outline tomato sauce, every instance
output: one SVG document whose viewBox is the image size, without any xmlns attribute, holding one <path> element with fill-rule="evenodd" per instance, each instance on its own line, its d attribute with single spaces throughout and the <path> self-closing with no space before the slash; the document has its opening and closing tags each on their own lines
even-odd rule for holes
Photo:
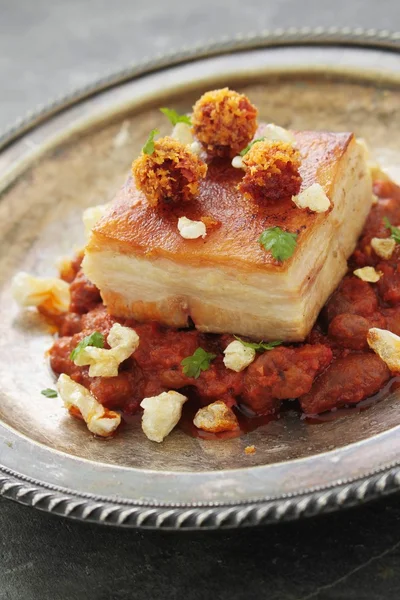
<svg viewBox="0 0 400 600">
<path fill-rule="evenodd" d="M 303 415 L 334 414 L 327 412 L 355 405 L 361 408 L 381 399 L 393 375 L 382 360 L 369 349 L 366 340 L 368 329 L 372 327 L 384 328 L 400 335 L 400 243 L 396 246 L 391 258 L 383 261 L 370 246 L 372 237 L 387 238 L 391 234 L 382 221 L 386 216 L 393 225 L 400 225 L 400 188 L 390 181 L 375 181 L 374 190 L 379 200 L 372 208 L 355 251 L 349 260 L 349 271 L 322 310 L 312 330 L 304 343 L 278 346 L 257 356 L 254 362 L 240 374 L 228 369 L 223 364 L 223 350 L 235 338 L 231 335 L 204 334 L 192 329 L 176 330 L 153 323 L 139 323 L 133 320 L 117 319 L 108 314 L 95 287 L 87 280 L 80 267 L 81 257 L 75 258 L 63 276 L 70 283 L 71 297 L 70 311 L 57 320 L 59 336 L 50 351 L 50 363 L 56 374 L 65 373 L 89 389 L 104 406 L 132 415 L 138 411 L 142 399 L 169 390 L 179 390 L 189 397 L 181 421 L 181 428 L 188 433 L 205 439 L 235 437 L 279 416 L 282 401 L 297 399 Z M 140 344 L 133 356 L 122 364 L 118 376 L 110 378 L 89 378 L 88 367 L 78 367 L 69 358 L 70 353 L 83 337 L 99 330 L 106 337 L 114 322 L 134 328 L 140 337 Z M 238 430 L 213 434 L 198 430 L 193 424 L 193 417 L 199 407 L 221 399 L 234 410 L 239 422 Z M 216 355 L 208 370 L 201 372 L 197 379 L 183 374 L 181 361 L 200 347 Z M 384 274 L 376 284 L 366 283 L 353 275 L 354 269 L 371 265 Z M 312 417 L 320 423 L 325 417 Z"/>
</svg>

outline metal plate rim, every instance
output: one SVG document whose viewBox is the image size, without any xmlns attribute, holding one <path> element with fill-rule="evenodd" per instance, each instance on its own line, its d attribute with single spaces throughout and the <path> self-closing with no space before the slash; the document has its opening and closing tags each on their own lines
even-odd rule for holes
<svg viewBox="0 0 400 600">
<path fill-rule="evenodd" d="M 343 45 L 400 51 L 400 32 L 383 30 L 343 27 L 304 27 L 300 28 L 292 27 L 287 29 L 265 30 L 259 33 L 240 33 L 233 37 L 222 37 L 216 40 L 208 40 L 167 53 L 160 53 L 151 58 L 145 57 L 142 61 L 136 62 L 120 70 L 109 72 L 100 76 L 87 84 L 55 97 L 33 109 L 0 132 L 0 151 L 20 136 L 54 115 L 74 104 L 121 83 L 159 70 L 206 57 L 210 57 L 239 51 L 271 47 L 305 45 Z"/>
<path fill-rule="evenodd" d="M 400 489 L 400 466 L 392 463 L 373 473 L 351 481 L 341 481 L 314 490 L 310 489 L 286 496 L 238 503 L 200 505 L 164 505 L 120 500 L 79 493 L 33 479 L 0 465 L 0 495 L 48 512 L 81 520 L 128 527 L 175 529 L 205 529 L 230 528 L 263 524 L 300 518 L 355 505 Z M 383 31 L 342 28 L 292 28 L 285 31 L 280 29 L 259 34 L 240 35 L 235 38 L 200 45 L 169 54 L 156 57 L 103 77 L 88 85 L 38 108 L 17 122 L 0 135 L 0 150 L 37 125 L 72 105 L 123 82 L 158 70 L 205 57 L 258 48 L 297 45 L 343 45 L 386 49 L 395 51 L 400 49 L 400 34 Z"/>
<path fill-rule="evenodd" d="M 0 467 L 0 496 L 43 511 L 81 521 L 128 528 L 163 529 L 171 530 L 228 529 L 264 525 L 314 516 L 356 506 L 400 490 L 400 466 L 389 468 L 383 468 L 380 472 L 346 483 L 340 483 L 331 487 L 324 487 L 319 490 L 308 491 L 278 498 L 250 502 L 219 504 L 162 506 L 155 504 L 108 499 L 95 496 L 90 497 L 54 486 L 49 486 L 13 471 Z"/>
</svg>

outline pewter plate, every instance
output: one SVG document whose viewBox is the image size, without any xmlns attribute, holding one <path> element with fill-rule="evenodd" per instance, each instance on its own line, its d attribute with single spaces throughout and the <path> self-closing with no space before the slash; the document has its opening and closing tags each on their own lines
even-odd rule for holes
<svg viewBox="0 0 400 600">
<path fill-rule="evenodd" d="M 400 74 L 399 37 L 385 33 L 279 32 L 172 55 L 119 73 L 36 112 L 3 135 L 0 158 L 0 486 L 2 495 L 58 514 L 107 524 L 174 529 L 236 527 L 296 518 L 355 504 L 400 488 L 400 398 L 395 393 L 370 409 L 320 425 L 310 425 L 292 413 L 238 439 L 219 441 L 195 440 L 176 429 L 161 446 L 147 441 L 134 419 L 113 440 L 94 439 L 82 424 L 67 416 L 58 399 L 43 398 L 39 390 L 54 385 L 44 354 L 51 343 L 51 332 L 34 311 L 19 311 L 10 298 L 10 280 L 19 269 L 42 275 L 55 274 L 55 260 L 83 245 L 82 210 L 88 206 L 109 201 L 126 176 L 150 129 L 157 127 L 165 134 L 169 128 L 157 107 L 170 106 L 185 112 L 204 90 L 227 85 L 247 93 L 260 110 L 260 117 L 287 127 L 354 131 L 367 140 L 375 156 L 395 178 L 399 178 L 400 154 Z M 256 454 L 245 455 L 244 447 L 255 444 Z"/>
</svg>

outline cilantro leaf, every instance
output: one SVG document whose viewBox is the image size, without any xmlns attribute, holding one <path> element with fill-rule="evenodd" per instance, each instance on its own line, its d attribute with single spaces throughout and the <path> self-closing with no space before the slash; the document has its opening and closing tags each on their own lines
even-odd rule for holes
<svg viewBox="0 0 400 600">
<path fill-rule="evenodd" d="M 251 142 L 240 152 L 240 156 L 243 156 L 248 153 L 248 152 L 256 142 L 264 141 L 266 139 L 265 137 L 261 137 L 256 139 Z"/>
<path fill-rule="evenodd" d="M 42 389 L 41 394 L 48 398 L 56 398 L 58 395 L 57 391 L 50 388 L 47 388 L 43 390 Z"/>
<path fill-rule="evenodd" d="M 390 220 L 386 217 L 384 217 L 383 220 L 385 227 L 391 231 L 391 237 L 397 242 L 395 243 L 400 243 L 400 228 L 391 225 Z"/>
<path fill-rule="evenodd" d="M 152 129 L 150 133 L 147 140 L 142 149 L 143 153 L 149 155 L 153 153 L 154 151 L 154 137 L 159 133 L 159 129 Z"/>
<path fill-rule="evenodd" d="M 197 378 L 201 375 L 201 371 L 205 371 L 209 369 L 211 361 L 216 358 L 216 354 L 209 353 L 200 347 L 193 353 L 193 355 L 186 358 L 181 361 L 181 364 L 183 368 L 183 373 L 189 377 Z"/>
<path fill-rule="evenodd" d="M 73 362 L 77 356 L 82 350 L 88 346 L 93 346 L 99 348 L 104 348 L 104 335 L 97 331 L 96 331 L 91 334 L 83 338 L 72 351 L 70 354 L 70 358 Z"/>
<path fill-rule="evenodd" d="M 164 108 L 160 108 L 160 110 L 169 120 L 174 127 L 176 124 L 181 122 L 190 125 L 192 124 L 191 121 L 190 117 L 186 115 L 181 115 L 176 111 L 174 109 Z"/>
<path fill-rule="evenodd" d="M 258 241 L 267 250 L 271 251 L 272 256 L 279 261 L 283 261 L 289 259 L 294 253 L 296 246 L 297 234 L 291 233 L 283 230 L 279 227 L 272 227 L 263 231 Z"/>
<path fill-rule="evenodd" d="M 253 349 L 257 351 L 258 352 L 262 352 L 270 350 L 282 344 L 282 341 L 276 341 L 266 342 L 262 341 L 258 343 L 252 342 L 247 342 L 235 335 L 235 339 L 239 341 L 245 346 Z"/>
</svg>

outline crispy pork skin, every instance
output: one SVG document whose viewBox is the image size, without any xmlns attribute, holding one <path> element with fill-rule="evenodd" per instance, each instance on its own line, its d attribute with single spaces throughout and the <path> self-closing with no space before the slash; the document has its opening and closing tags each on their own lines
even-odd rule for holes
<svg viewBox="0 0 400 600">
<path fill-rule="evenodd" d="M 294 132 L 301 160 L 302 191 L 314 183 L 319 183 L 331 202 L 331 210 L 324 213 L 314 213 L 296 207 L 290 197 L 261 204 L 244 196 L 237 188 L 244 174 L 242 170 L 233 168 L 228 159 L 216 158 L 209 164 L 206 178 L 200 182 L 199 194 L 193 201 L 182 206 L 151 207 L 130 176 L 117 195 L 107 214 L 95 226 L 86 249 L 83 267 L 86 276 L 98 287 L 110 313 L 116 316 L 155 321 L 175 327 L 186 327 L 191 317 L 199 331 L 223 333 L 228 332 L 265 340 L 302 341 L 309 332 L 321 308 L 346 272 L 347 259 L 354 249 L 372 203 L 371 181 L 363 150 L 351 133 Z M 278 261 L 257 242 L 264 229 L 276 226 L 298 234 L 295 252 L 291 258 L 283 262 Z M 182 238 L 176 225 L 181 215 L 198 222 L 203 217 L 212 217 L 221 226 L 208 232 L 206 237 L 190 240 Z M 262 135 L 262 124 L 255 137 Z"/>
</svg>

